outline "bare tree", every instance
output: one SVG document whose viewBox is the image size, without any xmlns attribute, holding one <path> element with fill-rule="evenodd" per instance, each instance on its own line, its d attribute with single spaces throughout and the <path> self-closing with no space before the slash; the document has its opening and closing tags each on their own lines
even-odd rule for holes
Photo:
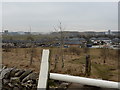
<svg viewBox="0 0 120 90">
<path fill-rule="evenodd" d="M 103 59 L 103 63 L 106 63 L 106 61 L 108 54 L 108 49 L 105 47 L 104 46 L 101 50 L 101 55 Z"/>
<path fill-rule="evenodd" d="M 33 46 L 32 42 L 34 39 L 31 35 L 31 26 L 30 28 L 30 33 L 27 38 L 28 41 L 29 39 L 30 43 L 30 65 L 32 65 L 33 59 L 34 48 L 34 44 Z"/>
<path fill-rule="evenodd" d="M 63 52 L 64 42 L 64 35 L 63 31 L 64 29 L 61 22 L 59 20 L 59 24 L 56 29 L 56 27 L 54 27 L 54 29 L 55 31 L 60 32 L 60 36 L 61 40 L 60 44 L 61 48 L 61 54 L 62 66 L 60 67 L 64 68 L 64 56 Z"/>
<path fill-rule="evenodd" d="M 15 50 L 16 56 L 18 56 L 18 47 L 16 47 Z"/>
<path fill-rule="evenodd" d="M 54 71 L 56 72 L 57 65 L 58 61 L 57 63 L 58 57 L 58 55 L 55 55 L 55 60 Z"/>
<path fill-rule="evenodd" d="M 25 54 L 24 55 L 25 59 L 27 56 L 27 49 L 24 49 Z"/>
</svg>

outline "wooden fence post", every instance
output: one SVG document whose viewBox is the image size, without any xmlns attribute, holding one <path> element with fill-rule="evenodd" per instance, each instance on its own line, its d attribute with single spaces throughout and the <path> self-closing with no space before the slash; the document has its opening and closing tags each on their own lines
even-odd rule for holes
<svg viewBox="0 0 120 90">
<path fill-rule="evenodd" d="M 85 70 L 85 74 L 86 76 L 90 76 L 91 70 L 91 64 L 90 55 L 87 55 L 86 58 L 86 63 Z"/>
<path fill-rule="evenodd" d="M 55 55 L 55 61 L 54 70 L 56 73 L 57 66 L 58 60 L 57 62 L 58 58 L 58 55 Z"/>
</svg>

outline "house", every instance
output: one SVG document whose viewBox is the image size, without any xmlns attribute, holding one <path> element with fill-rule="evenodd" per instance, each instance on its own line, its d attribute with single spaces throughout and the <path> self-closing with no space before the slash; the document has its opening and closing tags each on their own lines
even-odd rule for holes
<svg viewBox="0 0 120 90">
<path fill-rule="evenodd" d="M 66 39 L 64 42 L 65 47 L 81 47 L 82 43 L 83 40 L 84 42 L 84 39 L 76 38 L 69 38 L 71 39 Z"/>
<path fill-rule="evenodd" d="M 84 43 L 85 41 L 86 43 L 86 39 L 84 38 L 79 38 L 79 41 Z"/>
<path fill-rule="evenodd" d="M 93 44 L 94 45 L 100 45 L 107 44 L 111 44 L 112 43 L 111 39 L 102 37 L 96 38 L 92 37 L 94 38 L 90 38 L 90 40 Z"/>
<path fill-rule="evenodd" d="M 97 38 L 93 37 L 89 39 L 91 40 L 89 41 L 93 42 L 97 40 Z"/>
<path fill-rule="evenodd" d="M 71 47 L 81 47 L 82 43 L 83 42 L 77 41 L 67 41 L 63 44 L 66 46 Z"/>
<path fill-rule="evenodd" d="M 115 44 L 119 44 L 120 43 L 120 39 L 118 38 L 114 38 L 113 40 L 112 38 L 112 43 Z"/>
<path fill-rule="evenodd" d="M 108 44 L 107 45 L 112 43 L 112 40 L 111 39 L 106 37 L 107 38 L 102 37 L 98 38 L 97 39 L 102 43 Z"/>
<path fill-rule="evenodd" d="M 101 41 L 100 43 L 100 40 L 94 37 L 90 38 L 90 40 L 91 41 L 93 45 L 100 45 Z"/>
</svg>

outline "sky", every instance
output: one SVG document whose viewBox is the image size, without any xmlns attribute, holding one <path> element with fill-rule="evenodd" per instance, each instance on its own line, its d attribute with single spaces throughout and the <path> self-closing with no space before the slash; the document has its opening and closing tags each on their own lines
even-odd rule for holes
<svg viewBox="0 0 120 90">
<path fill-rule="evenodd" d="M 65 31 L 97 31 L 114 30 L 118 30 L 118 3 L 116 2 L 6 2 L 2 3 L 2 26 L 4 30 L 15 31 L 30 31 L 30 26 L 31 28 L 31 32 L 42 32 L 46 33 L 55 31 L 54 28 L 55 27 L 57 28 L 59 24 L 59 20 L 62 24 L 62 28 L 63 27 Z"/>
</svg>

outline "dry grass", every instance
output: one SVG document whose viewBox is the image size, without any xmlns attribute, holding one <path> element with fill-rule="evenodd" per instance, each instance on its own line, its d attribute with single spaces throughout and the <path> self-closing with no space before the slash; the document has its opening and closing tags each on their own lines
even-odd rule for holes
<svg viewBox="0 0 120 90">
<path fill-rule="evenodd" d="M 84 76 L 85 60 L 86 53 L 84 53 L 84 49 L 78 48 L 77 49 L 77 54 L 75 50 L 71 51 L 68 47 L 67 49 L 63 49 L 63 54 L 65 66 L 64 68 L 61 68 L 61 64 L 62 64 L 61 58 L 62 54 L 61 53 L 61 49 L 59 48 L 49 48 L 51 53 L 50 54 L 50 72 L 54 72 L 67 74 L 79 76 Z M 90 49 L 88 54 L 90 54 L 92 63 L 92 72 L 90 77 L 93 78 L 101 78 L 107 80 L 118 81 L 118 71 L 117 67 L 118 65 L 118 61 L 117 57 L 116 50 L 109 50 L 109 53 L 107 57 L 105 65 L 103 62 L 103 58 L 101 56 L 101 49 Z M 35 48 L 34 56 L 33 60 L 33 64 L 31 66 L 29 65 L 30 61 L 30 53 L 29 48 L 19 48 L 17 49 L 11 49 L 11 51 L 9 52 L 4 52 L 2 53 L 3 57 L 2 56 L 3 64 L 4 64 L 9 67 L 13 67 L 31 69 L 37 72 L 39 72 L 41 57 L 42 49 L 44 48 Z M 58 69 L 54 70 L 55 62 L 55 58 L 56 54 L 58 56 L 57 63 L 57 68 Z M 17 55 L 16 53 L 17 51 Z"/>
</svg>

